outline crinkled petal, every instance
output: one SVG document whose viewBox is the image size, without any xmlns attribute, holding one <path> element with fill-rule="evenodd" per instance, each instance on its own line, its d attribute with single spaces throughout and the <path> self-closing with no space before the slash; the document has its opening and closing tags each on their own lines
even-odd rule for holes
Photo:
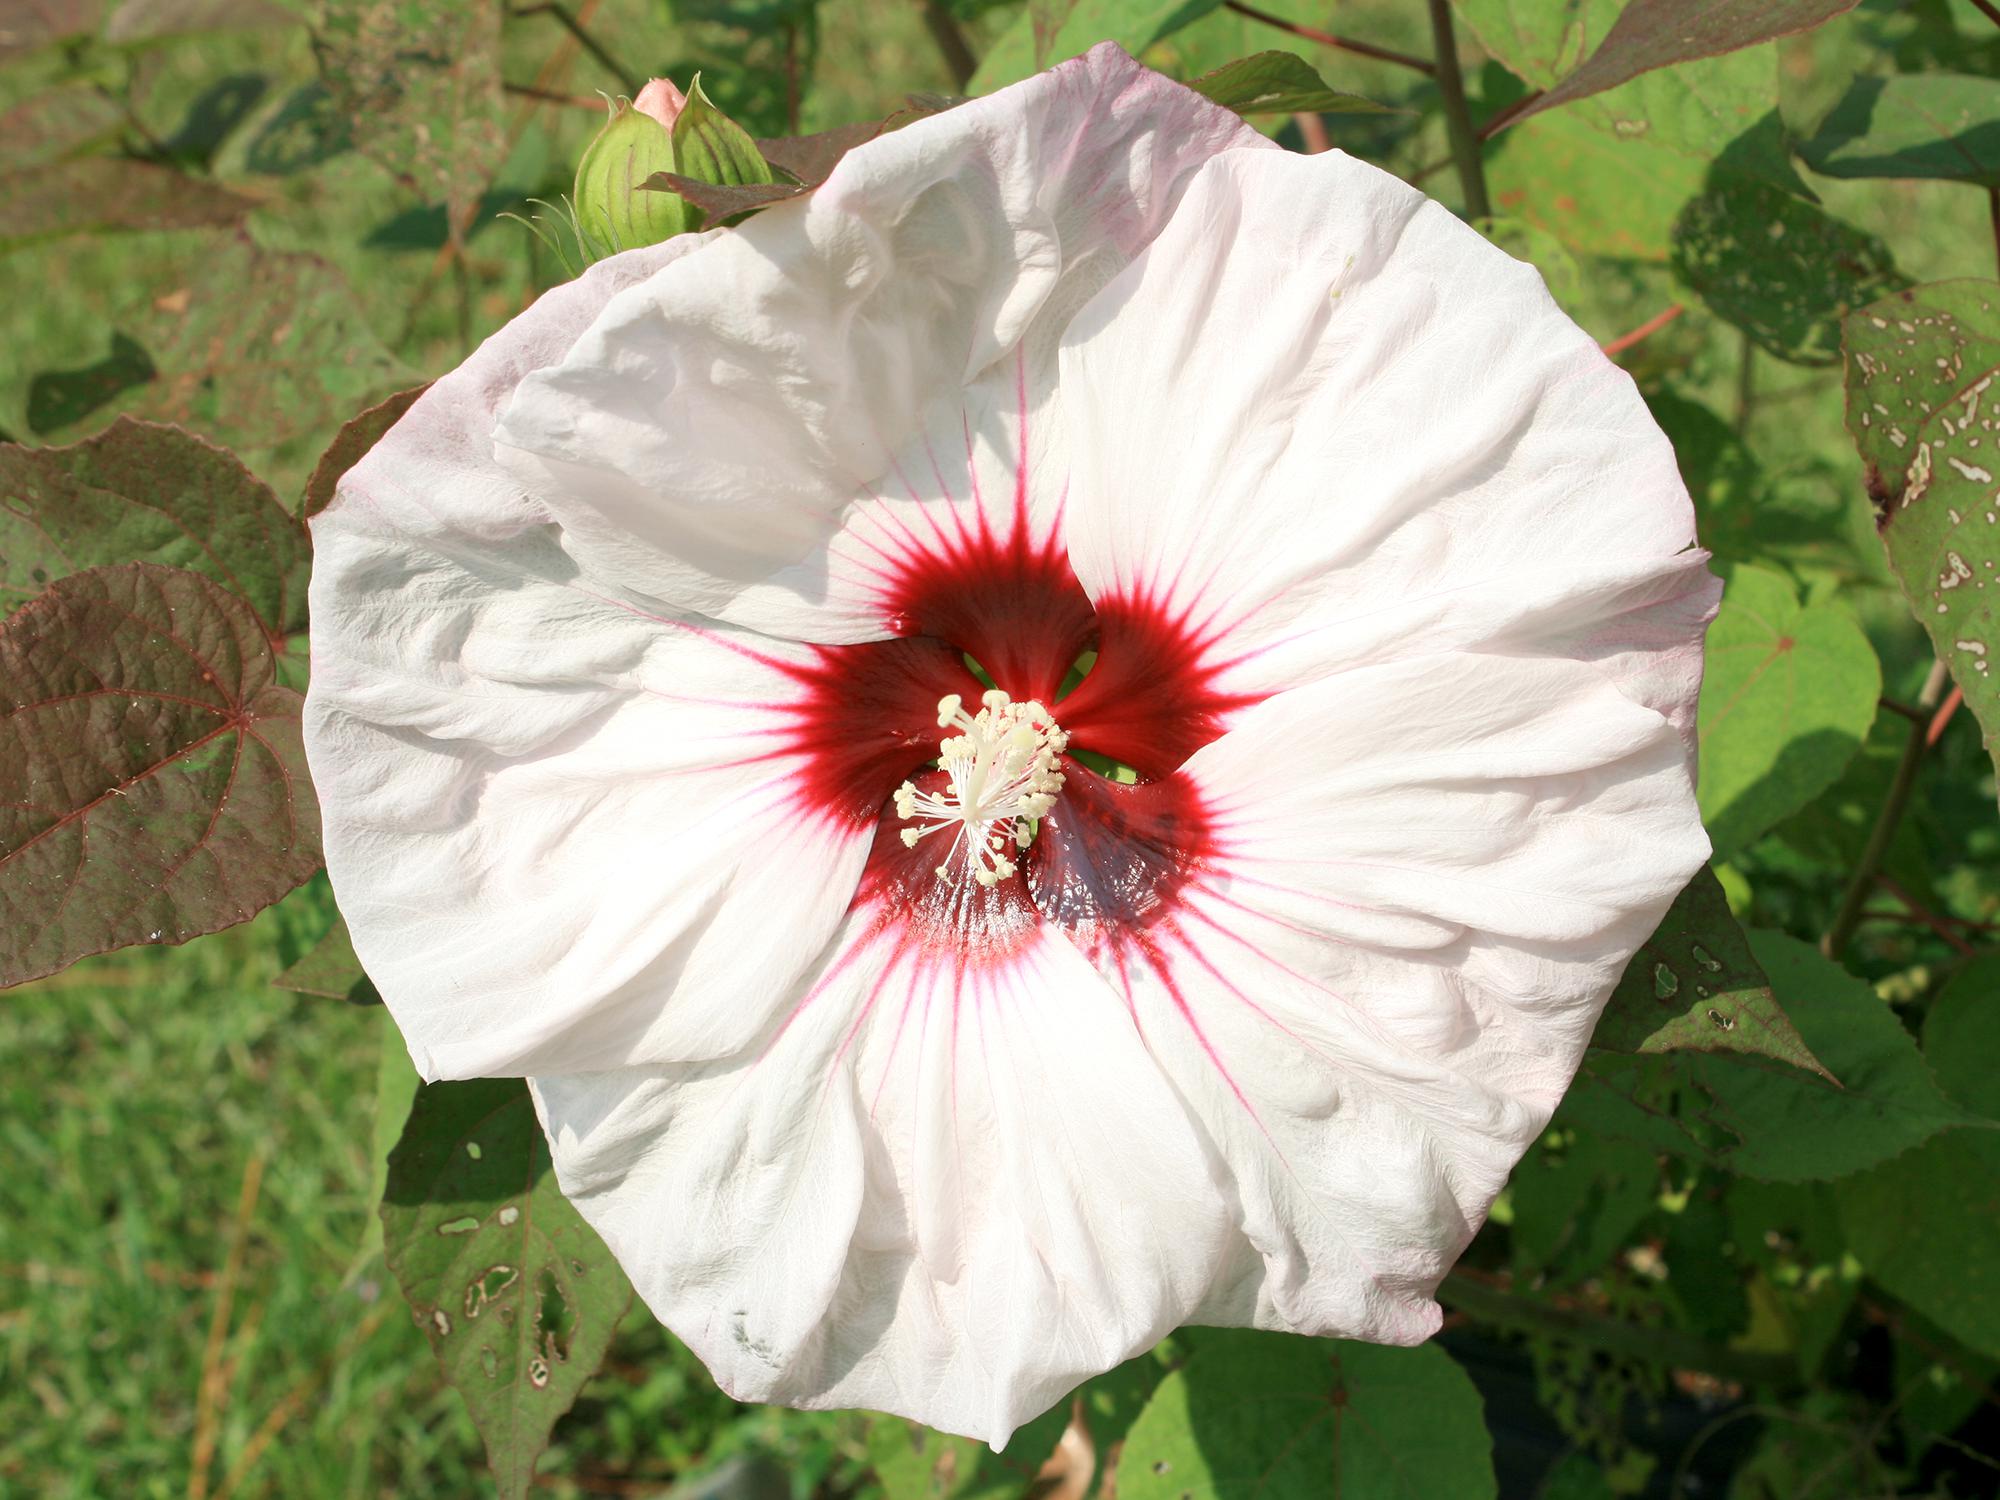
<svg viewBox="0 0 2000 1500">
<path fill-rule="evenodd" d="M 1693 515 L 1670 448 L 1632 384 L 1552 302 L 1534 268 L 1510 259 L 1439 205 L 1389 175 L 1335 151 L 1317 156 L 1229 151 L 1203 167 L 1166 230 L 1072 322 L 1063 339 L 1060 391 L 1072 451 L 1069 544 L 1078 576 L 1100 610 L 1145 607 L 1182 622 L 1216 691 L 1250 700 L 1358 663 L 1468 645 L 1599 658 L 1635 699 L 1690 721 L 1700 672 L 1700 631 L 1720 592 L 1694 545 Z"/>
<path fill-rule="evenodd" d="M 1199 1317 L 1407 1344 L 1438 1326 L 1431 1295 L 1568 1084 L 1604 1002 L 1629 957 L 1706 854 L 1681 739 L 1663 716 L 1630 701 L 1598 669 L 1572 661 L 1447 654 L 1358 669 L 1267 700 L 1185 766 L 1186 801 L 1203 808 L 1214 853 L 1149 922 L 1097 960 L 1130 998 L 1151 1047 L 1229 1164 L 1242 1237 Z"/>
<path fill-rule="evenodd" d="M 1159 231 L 1198 165 L 1226 146 L 1264 142 L 1237 119 L 1105 45 L 1044 75 L 907 126 L 851 151 L 811 197 L 768 210 L 614 300 L 564 362 L 527 380 L 503 415 L 501 436 L 523 485 L 547 499 L 572 549 L 593 571 L 667 603 L 802 640 L 847 641 L 892 634 L 880 616 L 856 616 L 826 551 L 849 502 L 894 484 L 893 462 L 941 420 L 957 421 L 960 390 L 1018 352 L 1039 387 L 1067 320 Z"/>
<path fill-rule="evenodd" d="M 933 741 L 936 697 L 976 685 L 935 641 L 868 645 L 829 664 L 825 653 L 647 611 L 577 565 L 546 510 L 510 480 L 492 457 L 493 414 L 525 373 L 560 357 L 610 295 L 693 250 L 690 239 L 616 258 L 546 296 L 437 384 L 344 480 L 334 504 L 314 521 L 313 666 L 305 739 L 323 809 L 328 866 L 357 948 L 428 1076 L 463 1076 L 731 1054 L 757 1032 L 832 936 L 857 885 L 881 800 Z"/>
<path fill-rule="evenodd" d="M 1014 928 L 1004 950 L 971 957 L 902 917 L 903 905 L 864 901 L 816 983 L 759 1052 L 724 1064 L 534 1080 L 562 1187 L 611 1247 L 649 1304 L 739 1400 L 885 1410 L 998 1444 L 1085 1379 L 1150 1346 L 1193 1312 L 1227 1240 L 1224 1201 L 1204 1145 L 1143 1044 L 1123 1003 L 1064 939 L 1036 923 Z"/>
</svg>

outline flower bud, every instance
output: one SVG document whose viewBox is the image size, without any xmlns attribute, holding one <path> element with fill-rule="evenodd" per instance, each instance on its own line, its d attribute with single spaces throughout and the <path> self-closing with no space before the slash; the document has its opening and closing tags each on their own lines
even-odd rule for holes
<svg viewBox="0 0 2000 1500">
<path fill-rule="evenodd" d="M 617 100 L 609 118 L 580 159 L 574 187 L 574 211 L 587 248 L 599 256 L 658 242 L 700 226 L 702 214 L 671 190 L 644 186 L 658 174 L 669 173 L 723 185 L 770 183 L 774 175 L 750 136 L 707 98 L 697 74 L 685 95 L 668 79 L 651 80 L 634 101 Z"/>
</svg>

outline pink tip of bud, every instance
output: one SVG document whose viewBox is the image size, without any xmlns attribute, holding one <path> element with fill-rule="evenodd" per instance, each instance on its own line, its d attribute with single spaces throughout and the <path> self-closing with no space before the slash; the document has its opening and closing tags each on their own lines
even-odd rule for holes
<svg viewBox="0 0 2000 1500">
<path fill-rule="evenodd" d="M 656 77 L 647 83 L 633 102 L 634 109 L 652 118 L 668 129 L 672 129 L 678 116 L 686 105 L 686 97 L 670 79 Z"/>
</svg>

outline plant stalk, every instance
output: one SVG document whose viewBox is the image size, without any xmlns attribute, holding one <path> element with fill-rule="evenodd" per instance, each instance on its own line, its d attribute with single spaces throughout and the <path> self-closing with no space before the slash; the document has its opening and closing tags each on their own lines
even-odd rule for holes
<svg viewBox="0 0 2000 1500">
<path fill-rule="evenodd" d="M 1273 27 L 1305 40 L 1330 48 L 1402 66 L 1427 74 L 1435 73 L 1435 65 L 1429 60 L 1309 27 L 1257 9 L 1239 0 L 1224 0 L 1225 8 L 1245 17 Z"/>
<path fill-rule="evenodd" d="M 926 26 L 958 89 L 964 90 L 977 70 L 977 59 L 964 33 L 945 0 L 922 0 L 922 9 Z"/>
<path fill-rule="evenodd" d="M 519 8 L 510 13 L 518 19 L 540 14 L 550 15 L 567 31 L 588 54 L 618 80 L 621 88 L 629 95 L 636 95 L 643 81 L 631 77 L 612 54 L 593 37 L 579 17 L 566 5 L 553 0 L 542 1 Z"/>
<path fill-rule="evenodd" d="M 1471 118 L 1458 58 L 1449 0 L 1428 0 L 1435 52 L 1435 76 L 1442 99 L 1452 156 L 1459 179 L 1467 219 L 1490 219 L 1492 212 L 1484 174 L 1480 140 Z"/>
<path fill-rule="evenodd" d="M 1834 918 L 1819 947 L 1824 956 L 1837 960 L 1861 919 L 1878 874 L 1911 797 L 1928 744 L 1927 724 L 1913 723 L 1884 802 Z M 1935 661 L 1918 696 L 1916 707 L 1926 714 L 1937 707 L 1950 676 L 1943 661 Z"/>
<path fill-rule="evenodd" d="M 1485 1325 L 1540 1336 L 1599 1350 L 1609 1355 L 1697 1371 L 1744 1384 L 1795 1386 L 1801 1382 L 1796 1362 L 1786 1356 L 1738 1351 L 1677 1329 L 1653 1327 L 1600 1317 L 1511 1293 L 1475 1280 L 1460 1270 L 1447 1276 L 1436 1292 L 1440 1302 Z"/>
</svg>

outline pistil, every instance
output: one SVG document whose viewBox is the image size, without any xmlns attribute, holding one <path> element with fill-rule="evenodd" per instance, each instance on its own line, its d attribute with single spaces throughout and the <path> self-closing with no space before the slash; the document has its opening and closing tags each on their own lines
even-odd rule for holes
<svg viewBox="0 0 2000 1500">
<path fill-rule="evenodd" d="M 894 795 L 897 816 L 918 825 L 901 831 L 904 845 L 913 848 L 930 835 L 949 830 L 954 836 L 936 872 L 941 879 L 951 879 L 954 860 L 988 888 L 1017 872 L 1012 853 L 1029 847 L 1038 820 L 1052 808 L 1065 780 L 1058 761 L 1068 742 L 1047 708 L 1035 700 L 1014 703 L 1003 690 L 987 690 L 977 715 L 968 714 L 959 695 L 948 695 L 938 702 L 938 727 L 960 731 L 941 740 L 938 760 L 949 784 L 936 792 L 922 791 L 906 780 Z"/>
</svg>

